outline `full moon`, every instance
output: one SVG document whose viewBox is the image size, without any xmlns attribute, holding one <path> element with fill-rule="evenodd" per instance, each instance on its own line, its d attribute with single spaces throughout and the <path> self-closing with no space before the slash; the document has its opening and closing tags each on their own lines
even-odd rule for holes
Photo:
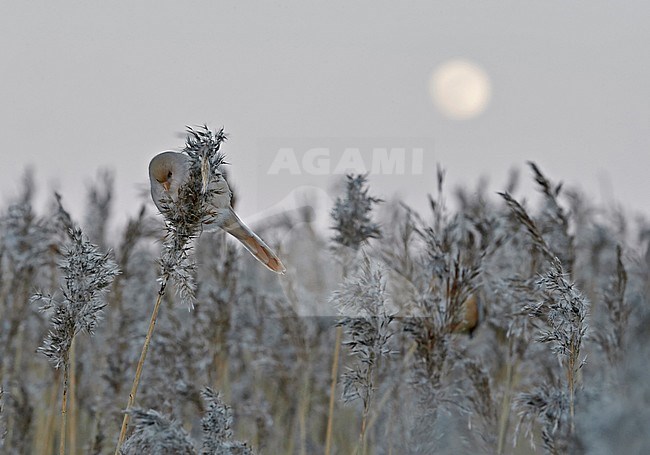
<svg viewBox="0 0 650 455">
<path fill-rule="evenodd" d="M 434 70 L 430 78 L 429 85 L 430 95 L 438 108 L 447 117 L 458 120 L 466 120 L 480 115 L 486 108 L 490 100 L 491 90 L 490 80 L 486 72 L 479 66 L 469 61 L 460 59 L 454 59 L 444 63 Z"/>
</svg>

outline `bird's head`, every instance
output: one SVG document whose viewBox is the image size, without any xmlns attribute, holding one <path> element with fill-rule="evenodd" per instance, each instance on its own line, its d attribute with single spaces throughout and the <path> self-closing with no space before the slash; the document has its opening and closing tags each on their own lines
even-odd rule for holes
<svg viewBox="0 0 650 455">
<path fill-rule="evenodd" d="M 152 159 L 149 166 L 149 173 L 152 185 L 158 184 L 163 188 L 166 193 L 178 189 L 187 178 L 188 171 L 187 166 L 187 157 L 182 154 L 174 152 L 163 152 Z"/>
</svg>

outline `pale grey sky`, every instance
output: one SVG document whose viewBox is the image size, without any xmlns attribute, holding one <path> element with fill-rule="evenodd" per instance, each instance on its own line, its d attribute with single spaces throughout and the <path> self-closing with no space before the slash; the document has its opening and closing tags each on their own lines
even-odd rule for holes
<svg viewBox="0 0 650 455">
<path fill-rule="evenodd" d="M 285 175 L 281 186 L 263 170 L 280 139 L 290 145 L 316 138 L 355 142 L 355 138 L 428 138 L 434 145 L 428 159 L 431 181 L 400 176 L 371 178 L 374 193 L 386 197 L 397 191 L 416 207 L 424 204 L 426 193 L 434 190 L 433 166 L 437 161 L 445 167 L 451 184 L 475 183 L 482 174 L 490 177 L 492 192 L 502 189 L 509 169 L 533 159 L 554 179 L 581 186 L 599 201 L 602 176 L 610 181 L 615 198 L 647 214 L 647 196 L 650 191 L 650 111 L 649 4 L 642 2 L 479 2 L 475 1 L 423 2 L 266 2 L 164 1 L 93 2 L 3 2 L 0 8 L 0 143 L 5 177 L 0 183 L 3 199 L 14 192 L 24 167 L 33 163 L 42 193 L 55 181 L 74 212 L 79 213 L 85 184 L 100 166 L 115 169 L 119 189 L 115 214 L 120 218 L 137 211 L 137 194 L 147 185 L 147 163 L 157 152 L 182 145 L 178 135 L 186 124 L 224 125 L 231 138 L 225 147 L 235 184 L 240 190 L 242 215 L 249 217 L 284 198 L 294 181 Z M 492 82 L 492 100 L 483 115 L 464 121 L 447 119 L 433 104 L 426 89 L 431 71 L 446 60 L 461 57 L 483 67 Z"/>
</svg>

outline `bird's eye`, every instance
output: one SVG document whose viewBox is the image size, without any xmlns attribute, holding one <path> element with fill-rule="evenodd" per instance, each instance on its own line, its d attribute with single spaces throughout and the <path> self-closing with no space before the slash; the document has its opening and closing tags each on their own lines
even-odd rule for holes
<svg viewBox="0 0 650 455">
<path fill-rule="evenodd" d="M 167 177 L 168 179 L 172 177 L 172 173 L 170 170 L 167 175 Z"/>
</svg>

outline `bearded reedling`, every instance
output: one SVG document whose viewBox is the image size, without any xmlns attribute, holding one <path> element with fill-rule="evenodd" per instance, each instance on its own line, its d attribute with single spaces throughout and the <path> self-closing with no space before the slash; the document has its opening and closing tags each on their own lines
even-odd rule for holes
<svg viewBox="0 0 650 455">
<path fill-rule="evenodd" d="M 212 192 L 212 196 L 210 200 L 211 216 L 204 224 L 207 230 L 216 230 L 220 228 L 237 238 L 252 255 L 270 270 L 281 274 L 285 272 L 285 268 L 280 260 L 270 247 L 245 224 L 234 211 L 231 205 L 232 193 L 222 173 L 218 169 L 207 185 L 206 190 Z M 174 201 L 178 198 L 179 190 L 189 179 L 190 158 L 184 154 L 170 151 L 158 154 L 150 161 L 149 172 L 152 198 L 161 213 L 165 214 L 165 201 L 170 199 Z M 209 181 L 204 178 L 204 183 Z"/>
</svg>

